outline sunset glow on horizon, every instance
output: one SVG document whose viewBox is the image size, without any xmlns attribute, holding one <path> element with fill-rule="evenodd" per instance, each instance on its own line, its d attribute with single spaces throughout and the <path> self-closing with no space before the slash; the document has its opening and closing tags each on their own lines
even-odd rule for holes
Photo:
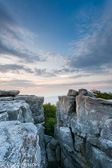
<svg viewBox="0 0 112 168">
<path fill-rule="evenodd" d="M 21 91 L 21 94 L 33 94 L 39 96 L 54 96 L 67 94 L 68 89 L 73 89 L 77 90 L 81 88 L 85 88 L 89 90 L 95 89 L 108 92 L 112 92 L 112 0 L 84 0 L 86 1 L 78 0 L 38 0 L 34 1 L 30 0 L 0 0 L 0 90 L 8 90 L 17 89 Z"/>
</svg>

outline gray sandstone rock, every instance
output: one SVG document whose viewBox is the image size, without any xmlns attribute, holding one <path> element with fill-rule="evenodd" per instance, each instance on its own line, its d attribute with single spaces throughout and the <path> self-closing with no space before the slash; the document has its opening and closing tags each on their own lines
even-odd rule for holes
<svg viewBox="0 0 112 168">
<path fill-rule="evenodd" d="M 56 147 L 56 161 L 59 162 L 61 161 L 61 149 L 59 145 Z"/>
<path fill-rule="evenodd" d="M 41 124 L 36 124 L 37 130 L 37 132 L 39 136 L 39 143 L 41 155 L 41 164 L 42 168 L 46 168 L 46 155 L 45 146 L 44 137 L 44 133 L 45 127 Z"/>
<path fill-rule="evenodd" d="M 4 91 L 0 90 L 0 96 L 15 96 L 19 94 L 21 92 L 18 90 L 14 90 Z"/>
<path fill-rule="evenodd" d="M 73 152 L 73 141 L 70 129 L 67 127 L 60 127 L 60 142 L 67 150 L 71 152 L 72 150 Z"/>
<path fill-rule="evenodd" d="M 38 116 L 33 113 L 32 115 L 34 119 L 34 123 L 36 124 L 41 123 L 45 121 L 45 118 L 43 113 L 39 115 Z"/>
<path fill-rule="evenodd" d="M 34 120 L 35 125 L 36 124 L 44 121 L 45 120 L 44 115 L 44 111 L 43 107 L 44 97 L 38 97 L 34 95 L 21 95 L 17 96 L 13 99 L 18 100 L 23 100 L 27 103 L 28 103 L 32 112 L 32 113 Z"/>
<path fill-rule="evenodd" d="M 0 122 L 0 162 L 2 162 L 4 166 L 2 168 L 9 168 L 19 167 L 13 164 L 19 164 L 21 168 L 29 168 L 32 166 L 27 166 L 27 164 L 35 164 L 34 168 L 41 168 L 41 156 L 39 142 L 39 137 L 36 126 L 32 123 L 21 123 L 18 121 L 3 121 L 5 122 Z M 7 163 L 10 163 L 10 166 L 7 166 Z M 23 163 L 26 166 L 22 166 Z"/>
<path fill-rule="evenodd" d="M 54 151 L 55 151 L 58 144 L 58 141 L 56 139 L 52 138 L 49 144 L 50 149 Z"/>
<path fill-rule="evenodd" d="M 33 122 L 32 113 L 30 109 L 28 104 L 24 101 L 18 100 L 20 101 L 0 101 L 0 113 L 7 112 L 9 116 L 9 120 L 19 120 L 21 122 Z"/>
<path fill-rule="evenodd" d="M 48 143 L 47 146 L 46 150 L 47 154 L 48 164 L 49 168 L 57 168 L 58 166 L 58 164 L 56 160 L 56 153 L 52 150 L 50 148 Z"/>
<path fill-rule="evenodd" d="M 44 134 L 44 139 L 46 143 L 50 142 L 53 137 L 48 135 Z"/>
<path fill-rule="evenodd" d="M 86 134 L 100 134 L 101 130 L 103 127 L 105 122 L 108 118 L 112 118 L 112 103 L 110 102 L 108 102 L 102 99 L 99 99 L 87 96 L 79 95 L 76 98 L 77 110 L 76 108 L 77 114 L 77 120 L 79 125 L 76 124 L 77 130 L 79 130 L 79 132 L 82 132 Z"/>
<path fill-rule="evenodd" d="M 13 99 L 15 98 L 11 97 L 7 96 L 9 97 L 0 97 L 0 101 L 10 101 L 15 100 Z"/>
<path fill-rule="evenodd" d="M 78 95 L 83 95 L 93 97 L 97 97 L 97 95 L 96 94 L 86 90 L 87 89 L 79 89 L 78 93 L 80 94 Z"/>
<path fill-rule="evenodd" d="M 72 89 L 68 90 L 68 92 L 67 96 L 77 96 L 78 94 L 79 93 L 75 90 Z"/>
<path fill-rule="evenodd" d="M 106 153 L 97 148 L 93 146 L 87 146 L 88 150 L 87 156 L 91 164 L 94 168 L 106 168 L 104 167 L 108 168 L 112 167 L 112 158 L 106 155 Z"/>
<path fill-rule="evenodd" d="M 112 141 L 112 119 L 107 119 L 109 120 L 106 120 L 103 128 L 101 132 L 101 137 L 108 140 Z"/>
<path fill-rule="evenodd" d="M 85 148 L 85 139 L 84 138 L 77 135 L 75 135 L 74 143 L 75 141 L 74 146 L 75 150 L 82 153 L 83 155 L 85 151 L 84 152 Z"/>
<path fill-rule="evenodd" d="M 112 167 L 112 102 L 102 99 L 96 98 L 96 96 L 94 93 L 90 92 L 85 89 L 80 89 L 78 94 L 73 100 L 73 96 L 63 96 L 59 97 L 59 101 L 57 103 L 57 123 L 55 126 L 55 136 L 58 140 L 61 147 L 61 166 L 64 168 L 74 168 L 78 167 L 78 168 L 82 166 L 84 168 L 108 168 Z"/>
<path fill-rule="evenodd" d="M 5 113 L 0 113 L 0 121 L 8 121 L 9 120 L 9 116 L 7 112 L 3 112 Z"/>
<path fill-rule="evenodd" d="M 59 127 L 62 126 L 68 126 L 69 124 L 69 117 L 72 113 L 76 113 L 76 109 L 75 98 L 74 96 L 62 96 L 58 97 L 59 99 L 59 101 L 57 103 L 57 110 L 56 114 L 58 122 L 57 120 L 57 122 Z"/>
</svg>

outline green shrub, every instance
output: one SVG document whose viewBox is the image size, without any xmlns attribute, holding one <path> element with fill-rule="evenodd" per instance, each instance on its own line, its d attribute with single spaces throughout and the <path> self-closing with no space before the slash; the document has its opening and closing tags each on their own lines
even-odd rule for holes
<svg viewBox="0 0 112 168">
<path fill-rule="evenodd" d="M 54 135 L 54 126 L 57 122 L 56 117 L 56 106 L 55 105 L 51 105 L 50 103 L 46 104 L 43 105 L 44 109 L 45 123 L 45 134 L 52 136 Z"/>
<path fill-rule="evenodd" d="M 107 93 L 108 92 L 102 92 L 98 90 L 93 90 L 95 89 L 92 90 L 90 91 L 96 94 L 97 94 L 98 99 L 99 98 L 108 99 L 112 99 L 112 93 L 111 92 Z"/>
</svg>

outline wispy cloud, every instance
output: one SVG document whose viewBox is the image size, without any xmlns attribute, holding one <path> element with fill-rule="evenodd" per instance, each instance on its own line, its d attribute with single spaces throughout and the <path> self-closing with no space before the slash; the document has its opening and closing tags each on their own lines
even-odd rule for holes
<svg viewBox="0 0 112 168">
<path fill-rule="evenodd" d="M 37 83 L 29 80 L 23 80 L 13 79 L 11 80 L 1 80 L 0 83 L 1 88 L 2 86 L 5 87 L 3 86 L 7 87 L 6 86 L 16 87 L 14 86 L 18 87 L 22 87 L 26 88 L 33 87 L 52 88 L 58 87 L 56 88 L 64 87 L 69 86 L 67 87 L 72 87 L 72 88 L 76 86 L 80 87 L 84 87 L 90 85 L 95 86 L 97 84 L 102 85 L 100 84 L 105 84 L 105 85 L 107 84 L 112 85 L 112 80 L 107 80 L 97 81 L 85 82 L 87 81 L 81 82 L 72 82 L 66 83 L 68 82 L 61 83 L 47 84 L 48 83 L 40 84 L 35 84 Z"/>
<path fill-rule="evenodd" d="M 82 70 L 86 72 L 101 73 L 105 73 L 109 72 L 112 67 L 112 11 L 109 6 L 112 6 L 112 2 L 110 1 L 105 8 L 99 15 L 96 15 L 91 21 L 90 16 L 95 16 L 94 15 L 95 14 L 91 15 L 93 13 L 89 13 L 89 15 L 83 18 L 86 19 L 86 23 L 85 20 L 82 24 L 82 26 L 80 29 L 80 32 L 82 27 L 81 38 L 79 40 L 72 42 L 72 48 L 74 53 L 72 57 L 68 59 L 68 65 L 73 68 Z"/>
<path fill-rule="evenodd" d="M 35 36 L 35 34 L 26 29 L 19 26 L 11 16 L 10 13 L 6 12 L 7 11 L 5 7 L 0 3 L 0 57 L 4 57 L 4 55 L 14 56 L 20 59 L 21 61 L 21 59 L 25 62 L 45 61 L 45 57 L 41 55 L 40 54 L 39 52 L 35 52 L 28 48 L 27 44 L 23 41 L 27 40 L 27 41 L 34 38 Z"/>
<path fill-rule="evenodd" d="M 13 73 L 21 73 L 21 71 L 23 71 L 30 74 L 34 74 L 36 76 L 49 77 L 53 77 L 64 74 L 71 73 L 75 72 L 75 70 L 65 68 L 59 69 L 45 69 L 47 68 L 42 69 L 36 68 L 37 67 L 31 68 L 27 67 L 23 65 L 15 64 L 0 64 L 0 72 L 3 73 L 8 73 L 6 72 L 10 73 L 8 72 Z"/>
<path fill-rule="evenodd" d="M 15 73 L 19 73 L 20 71 L 24 71 L 28 73 L 33 73 L 33 72 L 30 68 L 26 68 L 26 67 L 22 65 L 10 64 L 6 64 L 4 65 L 0 65 L 0 72 L 5 73 L 10 72 Z"/>
</svg>

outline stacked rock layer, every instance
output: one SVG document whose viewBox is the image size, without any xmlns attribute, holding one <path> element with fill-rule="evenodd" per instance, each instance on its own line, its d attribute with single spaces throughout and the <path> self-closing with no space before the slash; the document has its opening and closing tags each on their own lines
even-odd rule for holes
<svg viewBox="0 0 112 168">
<path fill-rule="evenodd" d="M 96 95 L 84 89 L 80 89 L 78 92 L 74 90 L 69 90 L 68 95 L 66 96 L 61 96 L 59 97 L 59 101 L 57 103 L 57 123 L 55 127 L 55 138 L 58 140 L 61 147 L 61 164 L 62 168 L 82 168 L 80 167 L 87 168 L 108 168 L 112 167 L 112 102 L 110 102 L 106 100 L 98 98 L 96 98 Z"/>
<path fill-rule="evenodd" d="M 16 90 L 11 90 L 9 91 L 0 91 L 0 166 L 3 168 L 17 168 L 32 168 L 30 167 L 39 168 L 46 168 L 46 162 L 44 136 L 44 126 L 43 128 L 44 120 L 44 116 L 43 105 L 44 99 L 43 97 L 39 97 L 32 95 L 18 95 L 20 91 Z"/>
</svg>

